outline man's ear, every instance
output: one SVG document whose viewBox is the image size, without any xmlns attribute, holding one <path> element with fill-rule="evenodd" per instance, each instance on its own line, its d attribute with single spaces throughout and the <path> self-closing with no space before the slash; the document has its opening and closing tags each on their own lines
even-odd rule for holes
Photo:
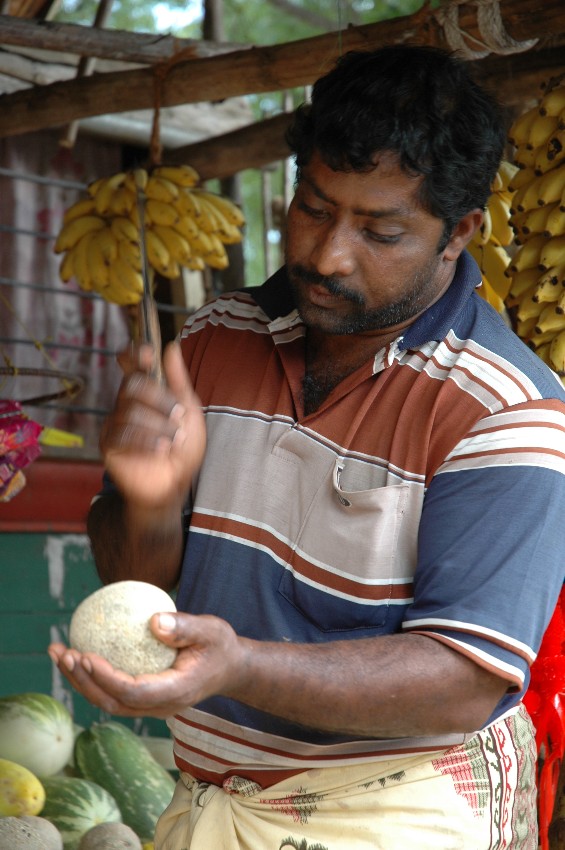
<svg viewBox="0 0 565 850">
<path fill-rule="evenodd" d="M 457 259 L 482 223 L 484 216 L 482 209 L 476 208 L 469 212 L 458 222 L 453 231 L 449 241 L 443 253 L 445 259 L 453 261 Z"/>
</svg>

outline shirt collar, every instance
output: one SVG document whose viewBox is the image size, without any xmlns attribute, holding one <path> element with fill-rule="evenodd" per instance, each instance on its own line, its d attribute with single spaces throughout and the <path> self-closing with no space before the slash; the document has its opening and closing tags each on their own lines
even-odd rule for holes
<svg viewBox="0 0 565 850">
<path fill-rule="evenodd" d="M 446 292 L 413 323 L 398 341 L 398 349 L 417 348 L 432 340 L 439 341 L 445 337 L 474 290 L 481 282 L 481 274 L 478 265 L 468 252 L 464 251 L 458 259 L 453 279 Z M 296 308 L 288 280 L 286 269 L 284 265 L 261 286 L 247 290 L 271 320 L 288 315 Z"/>
</svg>

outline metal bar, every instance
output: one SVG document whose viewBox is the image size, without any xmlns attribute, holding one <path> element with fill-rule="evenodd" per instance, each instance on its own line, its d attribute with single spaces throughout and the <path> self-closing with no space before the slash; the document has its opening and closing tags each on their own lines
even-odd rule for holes
<svg viewBox="0 0 565 850">
<path fill-rule="evenodd" d="M 57 237 L 51 234 L 43 232 L 18 228 L 7 225 L 0 225 L 0 233 L 18 234 L 33 237 L 38 239 L 42 239 L 48 241 L 53 240 Z"/>
<path fill-rule="evenodd" d="M 0 276 L 0 286 L 3 285 L 21 289 L 30 289 L 36 291 L 69 297 L 75 297 L 90 300 L 103 300 L 100 294 L 93 292 L 88 292 L 81 290 L 70 290 L 66 291 L 62 289 L 42 284 L 28 283 L 16 279 Z M 161 302 L 156 302 L 159 312 L 184 314 L 186 317 L 194 311 L 180 305 L 172 305 Z"/>
<path fill-rule="evenodd" d="M 75 188 L 83 191 L 87 188 L 87 184 L 78 182 L 37 175 L 33 175 L 16 171 L 8 168 L 0 167 L 0 176 L 4 176 L 40 184 L 57 186 L 63 188 Z"/>
<path fill-rule="evenodd" d="M 42 341 L 41 347 L 47 349 L 57 349 L 75 351 L 94 354 L 100 354 L 115 357 L 117 353 L 115 350 L 85 346 L 80 346 L 62 343 Z M 6 337 L 0 337 L 0 343 L 5 344 L 11 344 L 32 346 L 38 348 L 37 344 L 34 340 Z"/>
</svg>

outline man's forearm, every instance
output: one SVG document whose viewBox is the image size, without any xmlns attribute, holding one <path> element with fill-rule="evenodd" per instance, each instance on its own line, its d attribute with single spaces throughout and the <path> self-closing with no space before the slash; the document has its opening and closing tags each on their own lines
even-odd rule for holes
<svg viewBox="0 0 565 850">
<path fill-rule="evenodd" d="M 311 728 L 361 736 L 384 737 L 426 736 L 446 733 L 471 732 L 481 728 L 508 687 L 508 683 L 435 640 L 421 635 L 394 635 L 356 641 L 340 641 L 323 645 L 306 645 L 266 643 L 243 639 L 243 668 L 236 687 L 227 691 L 227 695 L 254 707 Z"/>
<path fill-rule="evenodd" d="M 170 591 L 177 584 L 183 552 L 183 533 L 180 513 L 168 511 L 144 513 L 127 506 L 121 496 L 116 493 L 102 496 L 93 503 L 88 516 L 87 529 L 98 573 L 102 582 L 106 584 L 114 581 L 131 580 L 148 581 Z"/>
</svg>

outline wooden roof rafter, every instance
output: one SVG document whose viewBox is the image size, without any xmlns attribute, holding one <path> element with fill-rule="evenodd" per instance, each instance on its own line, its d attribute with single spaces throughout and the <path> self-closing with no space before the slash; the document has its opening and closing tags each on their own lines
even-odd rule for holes
<svg viewBox="0 0 565 850">
<path fill-rule="evenodd" d="M 80 50 L 81 55 L 108 56 L 140 61 L 144 67 L 49 84 L 0 96 L 0 138 L 60 126 L 88 116 L 155 108 L 157 95 L 161 106 L 220 101 L 234 97 L 306 86 L 332 66 L 339 53 L 353 49 L 366 49 L 392 43 L 421 43 L 456 49 L 444 16 L 456 10 L 456 24 L 469 59 L 480 59 L 477 65 L 479 75 L 510 109 L 538 96 L 541 84 L 565 69 L 565 4 L 560 0 L 491 0 L 506 42 L 518 45 L 505 50 L 505 43 L 485 45 L 484 16 L 482 30 L 478 9 L 485 6 L 485 0 L 452 0 L 433 11 L 427 2 L 415 14 L 348 29 L 288 43 L 254 47 L 182 40 L 164 36 L 91 29 L 75 25 L 23 21 L 0 16 L 0 44 L 36 45 L 40 41 L 51 49 Z M 168 158 L 179 161 L 203 160 L 203 179 L 216 160 L 214 176 L 226 176 L 247 167 L 258 167 L 286 155 L 284 132 L 289 117 L 282 115 L 214 139 L 173 150 Z M 229 153 L 220 164 L 222 145 Z"/>
</svg>

